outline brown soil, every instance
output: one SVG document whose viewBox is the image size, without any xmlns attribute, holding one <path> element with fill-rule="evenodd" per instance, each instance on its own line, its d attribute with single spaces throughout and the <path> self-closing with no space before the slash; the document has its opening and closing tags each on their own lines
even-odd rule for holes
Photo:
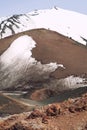
<svg viewBox="0 0 87 130">
<path fill-rule="evenodd" d="M 87 93 L 81 97 L 73 99 L 68 99 L 68 100 L 61 103 L 50 104 L 50 105 L 42 107 L 43 108 L 38 108 L 34 110 L 30 113 L 23 113 L 18 115 L 14 115 L 6 119 L 0 120 L 0 130 L 87 130 Z"/>
<path fill-rule="evenodd" d="M 35 91 L 30 95 L 30 99 L 38 101 L 40 101 L 48 98 L 51 97 L 55 96 L 55 91 L 54 91 L 50 89 L 44 88 L 45 89 L 40 89 Z"/>
<path fill-rule="evenodd" d="M 32 56 L 39 61 L 41 61 L 43 63 L 58 62 L 56 63 L 63 64 L 66 68 L 65 70 L 60 68 L 50 75 L 53 77 L 59 78 L 64 77 L 66 77 L 70 75 L 75 75 L 75 76 L 79 75 L 86 76 L 87 72 L 87 48 L 84 46 L 60 34 L 53 31 L 42 29 L 35 29 L 37 30 L 32 30 L 28 31 L 15 35 L 0 40 L 0 54 L 1 54 L 8 48 L 12 41 L 13 41 L 18 37 L 22 35 L 29 35 L 33 37 L 33 38 L 37 43 L 36 48 L 33 49 L 33 54 Z"/>
</svg>

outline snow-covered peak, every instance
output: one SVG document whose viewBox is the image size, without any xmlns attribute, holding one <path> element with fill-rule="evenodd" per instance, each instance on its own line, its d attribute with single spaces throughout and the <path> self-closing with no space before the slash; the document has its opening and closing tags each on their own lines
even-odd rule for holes
<svg viewBox="0 0 87 130">
<path fill-rule="evenodd" d="M 0 20 L 0 32 L 1 36 L 0 37 L 2 38 L 13 34 L 27 30 L 33 29 L 36 28 L 44 28 L 56 31 L 62 34 L 79 42 L 85 45 L 86 45 L 87 40 L 87 28 L 86 30 L 87 22 L 87 16 L 83 14 L 78 13 L 71 11 L 66 10 L 56 7 L 55 7 L 51 9 L 39 10 L 35 10 L 29 13 L 21 15 L 15 15 L 6 19 L 2 20 Z"/>
</svg>

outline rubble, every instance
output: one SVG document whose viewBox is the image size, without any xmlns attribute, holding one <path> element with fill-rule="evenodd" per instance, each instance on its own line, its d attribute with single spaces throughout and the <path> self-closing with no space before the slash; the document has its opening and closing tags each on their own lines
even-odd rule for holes
<svg viewBox="0 0 87 130">
<path fill-rule="evenodd" d="M 35 109 L 31 112 L 17 115 L 17 114 L 4 120 L 0 121 L 0 130 L 87 130 L 87 94 L 84 94 L 83 96 L 73 99 L 69 99 L 61 103 L 56 103 L 50 104 L 46 106 L 44 106 L 40 108 Z"/>
</svg>

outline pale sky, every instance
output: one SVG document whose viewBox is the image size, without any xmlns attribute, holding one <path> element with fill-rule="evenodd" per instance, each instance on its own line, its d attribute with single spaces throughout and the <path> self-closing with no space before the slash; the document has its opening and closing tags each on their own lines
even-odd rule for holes
<svg viewBox="0 0 87 130">
<path fill-rule="evenodd" d="M 46 9 L 54 7 L 52 6 L 57 6 L 57 7 L 65 9 L 74 11 L 85 14 L 87 15 L 87 0 L 0 0 L 0 17 L 6 16 L 10 15 L 17 14 L 27 13 L 36 9 Z"/>
</svg>

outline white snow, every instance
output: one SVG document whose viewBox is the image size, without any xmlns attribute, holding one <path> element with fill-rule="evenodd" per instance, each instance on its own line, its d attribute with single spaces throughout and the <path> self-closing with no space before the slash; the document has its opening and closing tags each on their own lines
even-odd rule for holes
<svg viewBox="0 0 87 130">
<path fill-rule="evenodd" d="M 73 75 L 68 77 L 66 78 L 65 78 L 63 82 L 64 82 L 64 86 L 68 86 L 70 88 L 74 88 L 72 89 L 81 87 L 85 86 L 84 82 L 85 78 L 78 77 L 74 77 Z"/>
<path fill-rule="evenodd" d="M 45 85 L 45 86 L 54 90 L 56 90 L 56 92 L 63 91 L 63 90 L 67 90 L 74 89 L 87 86 L 87 83 L 85 83 L 86 79 L 84 78 L 78 77 L 80 76 L 76 77 L 74 75 L 70 75 L 72 76 L 69 76 L 65 78 L 59 79 L 55 79 L 51 80 L 49 84 Z"/>
<path fill-rule="evenodd" d="M 26 59 L 27 55 L 29 57 L 33 54 L 31 52 L 32 48 L 34 48 L 36 43 L 32 40 L 32 38 L 26 35 L 25 35 L 23 36 L 22 36 L 15 40 L 7 50 L 2 54 L 1 58 L 1 62 L 5 63 L 6 64 L 11 64 L 14 59 L 17 58 L 21 58 L 25 57 Z"/>
<path fill-rule="evenodd" d="M 21 17 L 16 19 L 15 17 L 15 21 L 13 20 L 14 18 L 12 19 L 12 16 L 6 17 L 6 19 L 2 20 L 0 20 L 0 26 L 1 24 L 0 33 L 0 38 L 2 38 L 6 37 L 10 35 L 13 35 L 11 30 L 12 30 L 16 33 L 14 34 L 21 32 L 31 29 L 37 28 L 36 27 L 34 22 L 27 14 L 25 15 L 21 15 L 17 17 Z M 2 32 L 2 31 L 4 27 L 5 30 Z M 8 23 L 9 18 L 10 20 Z M 11 22 L 12 21 L 12 24 Z"/>
<path fill-rule="evenodd" d="M 37 28 L 44 28 L 56 31 L 66 36 L 70 37 L 75 40 L 85 45 L 86 45 L 86 41 L 84 41 L 81 37 L 85 38 L 86 40 L 87 38 L 87 28 L 86 30 L 87 22 L 87 15 L 82 14 L 71 11 L 66 10 L 56 7 L 56 8 L 41 10 L 36 10 L 27 14 L 21 16 L 17 19 L 19 23 L 15 23 L 19 26 L 19 28 L 15 27 L 14 29 L 15 33 L 21 32 L 27 30 Z M 2 34 L 2 38 L 7 36 L 11 35 L 13 34 L 11 32 L 8 32 L 8 35 L 7 34 L 6 30 L 4 31 L 6 32 Z M 5 23 L 4 22 L 1 26 L 2 29 L 3 27 Z M 3 20 L 0 20 L 0 24 L 1 22 Z M 7 17 L 5 20 L 8 19 Z"/>
</svg>

